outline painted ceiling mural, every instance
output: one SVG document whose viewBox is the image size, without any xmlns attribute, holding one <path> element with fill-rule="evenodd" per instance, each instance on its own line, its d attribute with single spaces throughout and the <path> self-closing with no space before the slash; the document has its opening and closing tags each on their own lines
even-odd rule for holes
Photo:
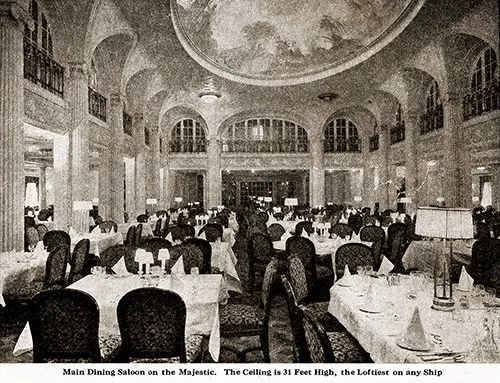
<svg viewBox="0 0 500 383">
<path fill-rule="evenodd" d="M 283 85 L 310 81 L 337 73 L 359 63 L 383 47 L 399 34 L 417 13 L 424 1 L 419 0 L 184 0 L 171 1 L 174 26 L 183 46 L 200 64 L 230 79 L 260 85 Z"/>
</svg>

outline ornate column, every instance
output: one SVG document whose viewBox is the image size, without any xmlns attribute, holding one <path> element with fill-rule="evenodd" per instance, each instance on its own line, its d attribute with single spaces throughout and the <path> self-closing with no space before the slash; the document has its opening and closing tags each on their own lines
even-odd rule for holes
<svg viewBox="0 0 500 383">
<path fill-rule="evenodd" d="M 407 213 L 411 214 L 416 213 L 418 206 L 418 192 L 417 155 L 417 142 L 416 138 L 419 133 L 420 114 L 415 110 L 407 110 L 405 114 L 405 161 L 406 173 L 405 177 L 406 191 L 406 197 L 411 198 L 411 203 L 407 204 L 406 203 Z"/>
<path fill-rule="evenodd" d="M 389 198 L 389 188 L 388 181 L 390 180 L 389 167 L 390 134 L 390 126 L 387 124 L 381 124 L 379 131 L 379 148 L 378 152 L 379 174 L 379 185 L 376 185 L 378 191 L 377 196 L 379 200 L 381 207 L 381 211 L 388 208 L 390 203 Z"/>
<path fill-rule="evenodd" d="M 135 182 L 135 217 L 129 216 L 134 220 L 136 215 L 143 214 L 146 210 L 146 161 L 145 157 L 144 116 L 142 113 L 135 113 L 133 117 L 134 136 L 136 145 L 136 161 Z"/>
<path fill-rule="evenodd" d="M 111 189 L 111 174 L 114 170 L 111 166 L 111 148 L 104 148 L 99 153 L 99 158 L 100 164 L 98 173 L 99 193 L 99 215 L 106 219 L 112 216 L 112 200 L 110 191 Z"/>
<path fill-rule="evenodd" d="M 362 135 L 360 146 L 362 151 L 361 156 L 362 156 L 363 166 L 361 170 L 361 174 L 362 186 L 360 196 L 362 197 L 362 201 L 358 203 L 362 206 L 361 207 L 373 205 L 375 196 L 373 189 L 373 178 L 371 178 L 373 175 L 372 169 L 373 167 L 369 160 L 370 158 L 370 147 L 369 136 L 365 135 Z"/>
<path fill-rule="evenodd" d="M 24 225 L 23 221 L 24 209 L 24 160 L 23 137 L 24 98 L 23 75 L 23 31 L 26 23 L 33 23 L 29 15 L 15 2 L 0 0 L 0 82 L 1 86 L 0 97 L 0 178 L 1 187 L 0 192 L 0 252 L 16 250 L 21 251 L 24 247 Z"/>
<path fill-rule="evenodd" d="M 310 203 L 311 207 L 318 205 L 325 205 L 325 187 L 324 164 L 324 159 L 323 161 L 324 154 L 323 137 L 311 137 L 310 141 L 311 155 L 310 182 Z"/>
<path fill-rule="evenodd" d="M 124 168 L 123 145 L 123 109 L 124 105 L 123 96 L 118 93 L 110 94 L 109 124 L 112 134 L 112 138 L 110 147 L 111 161 L 108 166 L 112 167 L 110 188 L 111 208 L 111 219 L 119 223 L 124 222 Z"/>
<path fill-rule="evenodd" d="M 73 229 L 80 233 L 85 233 L 89 231 L 89 210 L 74 209 L 73 201 L 89 201 L 89 153 L 88 128 L 88 74 L 84 63 L 71 63 L 69 67 L 69 73 L 67 97 L 70 104 L 70 122 L 69 145 L 70 176 L 69 178 L 70 186 L 69 201 L 72 208 L 72 215 L 71 225 Z"/>
<path fill-rule="evenodd" d="M 47 192 L 46 188 L 47 182 L 46 167 L 47 166 L 43 165 L 39 167 L 39 194 L 40 198 L 39 199 L 40 209 L 46 209 L 47 207 Z"/>
<path fill-rule="evenodd" d="M 216 137 L 210 137 L 207 143 L 207 184 L 207 200 L 205 206 L 206 209 L 216 206 L 222 205 L 222 188 L 221 163 L 220 154 L 221 156 L 221 147 L 219 142 Z"/>
<path fill-rule="evenodd" d="M 447 207 L 457 207 L 462 206 L 466 207 L 470 206 L 470 200 L 471 190 L 467 195 L 469 200 L 465 202 L 464 194 L 465 184 L 471 189 L 471 177 L 464 160 L 466 156 L 463 152 L 466 148 L 463 141 L 462 126 L 463 119 L 461 98 L 458 93 L 450 93 L 443 95 L 443 116 L 444 120 L 443 139 L 443 187 L 442 192 Z"/>
<path fill-rule="evenodd" d="M 159 130 L 158 126 L 151 126 L 149 130 L 150 132 L 150 161 L 151 165 L 149 171 L 149 183 L 147 198 L 156 198 L 159 202 L 160 196 L 160 153 L 159 134 Z M 156 206 L 154 209 L 158 208 Z"/>
</svg>

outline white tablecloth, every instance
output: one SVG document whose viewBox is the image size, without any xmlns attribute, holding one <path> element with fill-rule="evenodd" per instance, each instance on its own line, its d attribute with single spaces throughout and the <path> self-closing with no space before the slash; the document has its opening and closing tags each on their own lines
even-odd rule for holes
<svg viewBox="0 0 500 383">
<path fill-rule="evenodd" d="M 405 252 L 402 261 L 405 269 L 417 269 L 421 271 L 425 271 L 432 272 L 434 268 L 435 257 L 436 253 L 442 256 L 443 252 L 443 243 L 440 241 L 412 241 Z M 473 242 L 469 241 L 454 241 L 453 246 L 453 257 L 455 261 L 466 265 L 470 264 L 472 256 L 472 246 Z"/>
<path fill-rule="evenodd" d="M 42 252 L 27 253 L 23 252 L 1 253 L 0 256 L 0 306 L 5 306 L 5 302 L 3 297 L 3 293 L 15 296 L 17 290 L 30 284 L 34 281 L 38 281 L 43 282 L 45 271 L 45 264 L 49 253 L 44 251 Z"/>
<path fill-rule="evenodd" d="M 81 235 L 71 237 L 71 251 L 73 251 L 74 247 L 81 239 L 88 238 L 90 241 L 90 245 L 89 252 L 97 255 L 99 252 L 99 254 L 108 248 L 115 245 L 122 244 L 123 240 L 122 234 L 119 231 L 115 233 L 91 233 L 80 236 Z"/>
<path fill-rule="evenodd" d="M 359 237 L 353 237 L 352 239 L 346 240 L 341 238 L 331 239 L 326 239 L 322 241 L 318 240 L 318 236 L 312 236 L 308 238 L 314 243 L 316 251 L 316 255 L 327 255 L 331 254 L 334 256 L 338 248 L 344 244 L 349 243 L 360 243 L 365 244 L 371 247 L 373 243 L 371 242 L 364 242 L 359 239 Z M 274 249 L 279 250 L 286 250 L 286 241 L 274 241 L 273 244 Z"/>
<path fill-rule="evenodd" d="M 235 241 L 235 233 L 233 229 L 228 227 L 223 229 L 223 234 L 222 241 L 225 242 L 229 243 L 230 248 L 234 245 Z M 199 238 L 198 234 L 203 227 L 205 225 L 199 225 L 195 226 L 195 233 L 196 238 Z"/>
<path fill-rule="evenodd" d="M 124 239 L 125 241 L 129 228 L 132 227 L 136 227 L 139 223 L 135 221 L 127 223 L 119 224 L 118 223 L 118 227 L 117 232 L 121 233 L 123 241 Z M 154 236 L 153 231 L 150 224 L 144 223 L 143 224 L 143 225 L 141 237 L 142 239 Z"/>
<path fill-rule="evenodd" d="M 209 335 L 209 352 L 214 360 L 218 362 L 220 347 L 219 312 L 219 299 L 222 282 L 222 276 L 214 275 L 183 276 L 180 280 L 168 275 L 161 278 L 158 287 L 175 291 L 184 299 L 187 311 L 186 316 L 186 337 L 194 334 Z M 86 292 L 92 296 L 98 303 L 100 315 L 99 332 L 101 337 L 112 336 L 120 336 L 116 311 L 119 300 L 129 291 L 142 287 L 145 280 L 136 275 L 122 277 L 89 275 L 69 287 Z M 26 324 L 15 346 L 13 353 L 17 355 L 32 350 L 33 346 L 29 324 Z"/>
<path fill-rule="evenodd" d="M 373 361 L 377 363 L 402 363 L 406 362 L 423 363 L 422 359 L 417 356 L 418 352 L 406 350 L 396 344 L 396 340 L 400 338 L 406 329 L 416 306 L 420 309 L 423 327 L 431 341 L 434 334 L 442 337 L 442 346 L 434 345 L 434 351 L 440 351 L 443 346 L 457 352 L 467 351 L 471 349 L 473 341 L 477 339 L 482 329 L 482 320 L 487 312 L 479 301 L 471 300 L 471 309 L 465 310 L 470 318 L 461 322 L 453 319 L 453 314 L 449 312 L 437 311 L 431 308 L 433 293 L 432 283 L 426 285 L 425 290 L 417 292 L 417 299 L 411 300 L 407 298 L 407 294 L 410 289 L 410 276 L 401 276 L 402 280 L 400 286 L 388 286 L 385 278 L 376 279 L 368 277 L 368 283 L 373 283 L 374 294 L 377 298 L 383 311 L 377 314 L 368 314 L 360 310 L 364 303 L 366 291 L 363 293 L 359 287 L 343 287 L 336 284 L 330 290 L 330 299 L 328 311 L 338 319 L 370 355 Z M 359 286 L 362 277 L 353 274 L 354 285 Z M 456 302 L 463 293 L 454 292 Z"/>
</svg>

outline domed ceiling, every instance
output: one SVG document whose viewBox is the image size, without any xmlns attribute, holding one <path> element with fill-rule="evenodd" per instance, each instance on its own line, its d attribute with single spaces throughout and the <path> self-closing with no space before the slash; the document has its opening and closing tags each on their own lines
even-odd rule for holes
<svg viewBox="0 0 500 383">
<path fill-rule="evenodd" d="M 220 76 L 231 80 L 254 85 L 272 86 L 293 85 L 314 81 L 336 74 L 362 62 L 391 42 L 410 23 L 422 6 L 425 0 L 212 0 L 171 0 L 173 25 L 185 50 L 201 65 Z"/>
</svg>

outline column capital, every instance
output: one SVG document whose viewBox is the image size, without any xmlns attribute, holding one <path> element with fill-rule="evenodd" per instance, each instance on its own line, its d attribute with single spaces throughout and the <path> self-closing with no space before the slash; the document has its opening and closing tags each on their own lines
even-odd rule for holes
<svg viewBox="0 0 500 383">
<path fill-rule="evenodd" d="M 22 28 L 26 25 L 28 26 L 30 30 L 34 30 L 34 22 L 30 14 L 25 10 L 15 1 L 8 1 L 0 0 L 0 26 L 8 25 L 9 24 Z"/>
<path fill-rule="evenodd" d="M 89 72 L 88 69 L 88 65 L 84 62 L 69 62 L 68 65 L 68 72 L 67 72 L 70 77 L 75 77 L 79 75 L 87 77 Z"/>
<path fill-rule="evenodd" d="M 110 105 L 119 106 L 123 107 L 124 103 L 125 97 L 122 93 L 116 92 L 114 93 L 112 93 L 109 95 Z"/>
<path fill-rule="evenodd" d="M 448 106 L 447 105 L 459 103 L 461 106 L 461 102 L 462 96 L 460 92 L 456 91 L 454 92 L 450 91 L 442 95 L 442 101 L 444 106 Z"/>
<path fill-rule="evenodd" d="M 142 123 L 144 120 L 144 114 L 140 112 L 137 112 L 133 114 L 133 117 L 134 123 Z"/>
</svg>

